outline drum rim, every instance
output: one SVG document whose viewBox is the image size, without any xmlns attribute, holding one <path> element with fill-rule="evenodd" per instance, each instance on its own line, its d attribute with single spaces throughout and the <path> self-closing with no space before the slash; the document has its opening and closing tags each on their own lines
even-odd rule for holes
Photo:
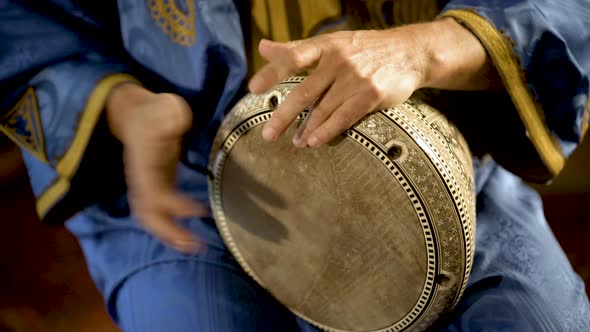
<svg viewBox="0 0 590 332">
<path fill-rule="evenodd" d="M 230 251 L 244 271 L 262 287 L 271 293 L 276 300 L 282 303 L 262 281 L 248 263 L 237 246 L 230 231 L 222 206 L 221 189 L 222 175 L 226 159 L 230 154 L 233 147 L 242 135 L 255 127 L 263 124 L 270 119 L 272 112 L 271 107 L 259 109 L 247 118 L 228 130 L 217 152 L 213 150 L 210 160 L 209 194 L 214 214 L 214 220 L 225 243 Z M 424 287 L 413 308 L 403 317 L 389 326 L 371 331 L 376 332 L 402 331 L 417 324 L 424 318 L 424 314 L 432 303 L 431 299 L 436 291 L 434 280 L 440 257 L 433 239 L 434 235 L 428 235 L 427 231 L 435 235 L 431 218 L 424 212 L 424 222 L 428 223 L 428 228 L 421 227 L 424 237 L 426 250 L 434 245 L 435 253 L 433 260 L 429 256 L 424 281 Z M 472 233 L 470 216 L 459 214 L 458 218 L 463 226 L 462 239 L 466 246 L 463 273 L 464 277 L 451 307 L 455 306 L 464 292 L 470 272 L 473 254 L 471 242 L 475 242 Z M 388 164 L 380 157 L 387 152 L 370 140 L 363 138 L 363 134 L 354 127 L 344 132 L 347 136 L 369 151 L 388 168 L 399 183 L 401 175 L 403 181 L 408 181 L 407 176 L 391 162 L 389 158 L 385 158 Z M 440 158 L 439 154 L 434 151 L 434 147 L 425 142 L 415 133 L 421 130 L 404 128 L 405 133 L 414 139 L 423 150 L 431 152 L 424 155 L 435 165 L 433 158 Z M 327 326 L 311 319 L 302 313 L 285 305 L 293 313 L 312 324 L 326 331 L 337 332 L 348 332 Z M 396 114 L 394 107 L 378 111 L 395 125 L 399 126 L 398 122 L 406 122 L 402 114 Z M 439 161 L 436 165 L 436 170 L 445 186 L 449 187 L 449 179 L 442 174 L 453 177 L 452 172 Z M 278 85 L 297 83 L 301 82 L 306 77 L 291 77 Z M 458 206 L 462 204 L 463 198 L 452 194 L 453 198 Z M 409 193 L 405 191 L 418 216 L 419 211 L 413 203 Z M 426 211 L 423 203 L 418 201 L 422 211 Z M 442 139 L 439 132 L 434 130 L 438 139 Z M 424 298 L 426 292 L 425 304 L 420 305 L 420 301 Z M 412 194 L 419 196 L 409 184 Z M 454 162 L 458 163 L 457 156 L 453 155 Z M 399 174 L 395 175 L 392 166 Z"/>
</svg>

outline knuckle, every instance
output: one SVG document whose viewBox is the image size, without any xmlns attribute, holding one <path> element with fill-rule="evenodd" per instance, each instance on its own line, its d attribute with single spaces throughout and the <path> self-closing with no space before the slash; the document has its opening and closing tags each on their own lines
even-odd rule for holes
<svg viewBox="0 0 590 332">
<path fill-rule="evenodd" d="M 158 96 L 160 100 L 160 102 L 163 106 L 167 106 L 171 108 L 183 107 L 182 106 L 182 98 L 172 93 L 159 93 Z"/>
<path fill-rule="evenodd" d="M 288 121 L 286 114 L 280 111 L 275 111 L 274 113 L 273 111 L 271 118 L 268 123 L 268 127 L 269 126 L 273 128 L 281 128 L 285 126 Z"/>
<path fill-rule="evenodd" d="M 288 57 L 290 61 L 292 66 L 296 69 L 301 69 L 305 67 L 305 59 L 302 53 L 296 49 L 294 48 L 293 48 L 288 51 Z"/>
<path fill-rule="evenodd" d="M 154 115 L 151 120 L 154 121 L 155 128 L 167 133 L 173 133 L 184 132 L 191 127 L 193 119 L 193 115 L 191 110 L 186 101 L 181 97 L 177 95 L 168 93 L 163 93 L 159 95 L 161 98 L 158 111 L 154 112 Z"/>
<path fill-rule="evenodd" d="M 192 113 L 190 107 L 186 101 L 181 97 L 175 94 L 165 93 L 162 98 L 167 98 L 170 110 L 170 116 L 174 117 L 181 123 L 189 123 L 192 119 Z"/>
<path fill-rule="evenodd" d="M 355 116 L 351 112 L 347 112 L 347 113 L 341 115 L 338 122 L 335 126 L 334 130 L 335 134 L 340 133 L 347 129 L 354 124 L 355 120 L 354 122 Z"/>
<path fill-rule="evenodd" d="M 373 100 L 380 100 L 384 97 L 384 92 L 378 87 L 373 84 L 369 81 L 365 90 L 365 93 L 367 97 Z"/>
<path fill-rule="evenodd" d="M 353 61 L 347 52 L 342 48 L 337 46 L 333 46 L 335 47 L 332 47 L 331 58 L 336 64 L 345 68 L 352 68 L 354 67 L 354 63 Z"/>
<path fill-rule="evenodd" d="M 353 59 L 346 57 L 348 58 L 343 58 L 339 63 L 342 68 L 351 74 L 355 80 L 364 79 L 364 76 L 359 67 L 354 61 Z"/>
<path fill-rule="evenodd" d="M 348 38 L 346 37 L 348 36 L 350 32 L 348 31 L 336 31 L 326 35 L 326 40 L 330 45 L 334 46 L 339 47 L 344 44 L 348 44 L 348 42 L 346 42 Z"/>
<path fill-rule="evenodd" d="M 277 80 L 280 75 L 279 76 L 278 69 L 275 65 L 269 65 L 267 66 L 266 66 L 260 71 L 258 75 L 260 75 L 263 79 L 263 81 L 273 81 Z"/>
<path fill-rule="evenodd" d="M 329 34 L 331 35 L 326 35 L 323 41 L 322 41 L 324 45 L 326 45 L 327 48 L 333 51 L 339 50 L 340 49 L 339 46 L 337 39 L 334 35 L 335 34 Z"/>
<path fill-rule="evenodd" d="M 313 96 L 311 91 L 308 87 L 301 85 L 294 92 L 292 96 L 292 100 L 300 106 L 306 107 L 304 106 L 306 106 L 312 102 Z"/>
<path fill-rule="evenodd" d="M 130 200 L 131 206 L 131 208 L 134 214 L 139 218 L 142 223 L 146 223 L 145 222 L 150 219 L 146 217 L 149 217 L 153 212 L 154 214 L 153 208 L 150 204 L 146 204 L 145 200 L 135 198 L 135 199 Z"/>
<path fill-rule="evenodd" d="M 287 42 L 286 41 L 286 46 L 291 49 L 299 45 L 300 45 L 301 41 L 299 40 L 291 40 Z"/>
<path fill-rule="evenodd" d="M 312 116 L 319 118 L 320 117 L 324 118 L 328 116 L 333 110 L 323 103 L 320 103 L 314 107 L 313 111 Z"/>
</svg>

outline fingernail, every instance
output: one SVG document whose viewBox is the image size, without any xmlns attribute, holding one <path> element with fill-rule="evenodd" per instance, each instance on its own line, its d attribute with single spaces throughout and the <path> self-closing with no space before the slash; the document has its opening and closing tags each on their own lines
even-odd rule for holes
<svg viewBox="0 0 590 332">
<path fill-rule="evenodd" d="M 267 141 L 275 141 L 277 138 L 277 132 L 274 128 L 266 126 L 265 126 L 262 132 L 262 134 L 263 138 Z"/>
<path fill-rule="evenodd" d="M 319 141 L 316 136 L 311 136 L 308 140 L 308 142 L 307 142 L 310 147 L 315 147 L 319 146 Z"/>
<path fill-rule="evenodd" d="M 302 148 L 306 146 L 305 142 L 301 138 L 299 135 L 296 135 L 293 139 L 293 144 L 295 147 Z"/>
</svg>

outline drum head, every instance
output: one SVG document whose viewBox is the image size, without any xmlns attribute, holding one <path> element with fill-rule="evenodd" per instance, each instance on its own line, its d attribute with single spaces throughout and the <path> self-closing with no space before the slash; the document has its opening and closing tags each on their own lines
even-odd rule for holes
<svg viewBox="0 0 590 332">
<path fill-rule="evenodd" d="M 441 177 L 436 177 L 435 167 L 427 164 L 428 158 L 402 129 L 391 123 L 392 131 L 398 131 L 396 156 L 360 131 L 350 131 L 347 136 L 332 144 L 318 148 L 295 148 L 290 141 L 302 119 L 298 119 L 277 142 L 267 143 L 261 139 L 262 124 L 271 117 L 268 111 L 254 114 L 235 125 L 213 157 L 211 196 L 217 223 L 226 244 L 243 268 L 278 300 L 299 316 L 329 331 L 402 331 L 420 322 L 428 311 L 437 306 L 435 316 L 452 306 L 462 289 L 468 254 L 465 249 L 465 238 L 459 231 L 462 227 L 454 205 L 449 207 L 454 218 L 447 220 L 449 229 L 455 229 L 455 238 L 445 240 L 459 248 L 454 259 L 463 262 L 454 268 L 443 269 L 437 226 L 429 215 L 430 209 L 417 184 L 400 162 L 412 153 L 415 162 L 432 168 L 432 190 L 440 194 L 439 204 L 452 204 Z"/>
</svg>

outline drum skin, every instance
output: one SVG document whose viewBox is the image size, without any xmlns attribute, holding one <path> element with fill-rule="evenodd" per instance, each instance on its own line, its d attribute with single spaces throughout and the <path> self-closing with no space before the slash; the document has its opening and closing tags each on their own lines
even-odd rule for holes
<svg viewBox="0 0 590 332">
<path fill-rule="evenodd" d="M 456 305 L 465 289 L 473 260 L 475 228 L 475 198 L 471 154 L 461 134 L 444 116 L 414 97 L 400 105 L 370 114 L 331 143 L 318 148 L 295 148 L 290 141 L 308 113 L 307 109 L 277 142 L 269 143 L 261 139 L 262 127 L 285 97 L 305 77 L 293 77 L 282 82 L 265 95 L 246 95 L 226 117 L 215 138 L 210 158 L 209 194 L 217 226 L 228 248 L 245 271 L 258 283 L 295 314 L 326 331 L 423 331 Z"/>
</svg>

